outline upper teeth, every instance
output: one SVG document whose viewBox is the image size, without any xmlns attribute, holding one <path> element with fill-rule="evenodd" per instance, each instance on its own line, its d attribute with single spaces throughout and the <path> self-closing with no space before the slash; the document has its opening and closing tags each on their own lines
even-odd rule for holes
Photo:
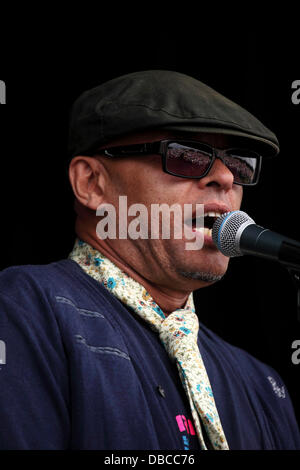
<svg viewBox="0 0 300 470">
<path fill-rule="evenodd" d="M 211 217 L 220 217 L 221 215 L 221 213 L 217 212 L 210 211 L 205 213 L 204 212 L 204 217 L 208 216 Z"/>
</svg>

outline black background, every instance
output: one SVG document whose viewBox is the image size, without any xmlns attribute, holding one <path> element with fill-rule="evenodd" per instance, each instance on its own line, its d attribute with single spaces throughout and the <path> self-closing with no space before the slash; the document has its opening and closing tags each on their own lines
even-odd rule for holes
<svg viewBox="0 0 300 470">
<path fill-rule="evenodd" d="M 151 21 L 145 22 L 148 8 L 146 4 L 131 23 L 119 13 L 118 19 L 90 10 L 76 20 L 59 12 L 38 11 L 39 19 L 29 13 L 23 19 L 22 12 L 18 12 L 19 22 L 1 33 L 1 52 L 0 79 L 7 83 L 7 105 L 0 106 L 1 206 L 1 269 L 16 264 L 43 264 L 66 257 L 72 248 L 74 237 L 74 225 L 73 200 L 66 173 L 68 122 L 71 104 L 81 92 L 119 75 L 139 70 L 154 69 L 174 70 L 192 75 L 244 107 L 276 133 L 281 147 L 280 157 L 264 163 L 260 185 L 245 191 L 243 208 L 257 223 L 295 239 L 300 239 L 299 226 L 299 139 L 300 105 L 294 105 L 291 100 L 293 80 L 300 79 L 297 31 L 290 22 L 284 33 L 281 28 L 245 24 L 241 21 L 216 23 L 212 17 L 204 24 L 203 18 L 195 20 L 191 11 L 188 20 L 180 14 L 162 20 L 158 11 Z M 300 339 L 300 326 L 296 311 L 296 290 L 286 270 L 278 264 L 251 257 L 232 259 L 226 278 L 217 285 L 196 292 L 195 297 L 200 319 L 206 325 L 228 341 L 246 350 L 278 371 L 286 384 L 291 396 L 300 423 L 299 382 L 300 365 L 292 364 L 292 342 Z"/>
</svg>

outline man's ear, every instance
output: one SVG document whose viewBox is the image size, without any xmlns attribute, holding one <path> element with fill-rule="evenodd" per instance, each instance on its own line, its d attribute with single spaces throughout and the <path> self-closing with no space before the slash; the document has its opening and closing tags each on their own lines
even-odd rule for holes
<svg viewBox="0 0 300 470">
<path fill-rule="evenodd" d="M 90 209 L 95 210 L 103 201 L 106 178 L 106 170 L 100 161 L 96 157 L 82 156 L 76 156 L 71 161 L 69 167 L 69 177 L 73 190 L 75 196 L 80 203 Z"/>
</svg>

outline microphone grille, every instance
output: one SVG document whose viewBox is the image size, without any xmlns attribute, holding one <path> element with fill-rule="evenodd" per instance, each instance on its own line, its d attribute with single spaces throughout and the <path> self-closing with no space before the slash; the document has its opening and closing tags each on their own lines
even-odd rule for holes
<svg viewBox="0 0 300 470">
<path fill-rule="evenodd" d="M 212 237 L 213 241 L 217 247 L 225 256 L 232 257 L 239 256 L 243 255 L 239 247 L 239 241 L 242 230 L 239 229 L 244 228 L 250 224 L 255 223 L 249 215 L 242 211 L 234 211 L 222 214 L 214 223 L 212 230 Z"/>
</svg>

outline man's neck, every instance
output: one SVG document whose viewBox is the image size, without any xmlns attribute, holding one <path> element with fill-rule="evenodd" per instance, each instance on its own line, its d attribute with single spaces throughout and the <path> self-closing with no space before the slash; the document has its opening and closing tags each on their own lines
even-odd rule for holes
<svg viewBox="0 0 300 470">
<path fill-rule="evenodd" d="M 123 271 L 143 286 L 159 306 L 166 316 L 167 316 L 175 310 L 184 307 L 189 296 L 189 292 L 184 292 L 171 289 L 164 286 L 157 285 L 151 282 L 141 275 L 132 267 L 121 258 L 121 256 L 102 240 L 96 240 L 87 233 L 83 234 L 78 233 L 79 238 L 80 238 L 94 248 L 99 251 Z"/>
</svg>

